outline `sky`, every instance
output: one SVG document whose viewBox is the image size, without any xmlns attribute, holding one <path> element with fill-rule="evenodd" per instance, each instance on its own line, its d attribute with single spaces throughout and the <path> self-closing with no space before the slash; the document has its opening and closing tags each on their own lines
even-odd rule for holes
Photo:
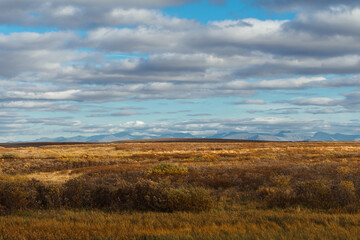
<svg viewBox="0 0 360 240">
<path fill-rule="evenodd" d="M 123 132 L 149 136 L 180 132 L 205 137 L 224 132 L 242 132 L 275 133 L 282 131 L 292 131 L 309 135 L 319 131 L 331 133 L 360 134 L 360 0 L 234 0 L 78 0 L 0 0 L 0 142 L 15 141 L 28 141 L 44 137 L 67 137 L 81 135 L 85 136 Z"/>
</svg>

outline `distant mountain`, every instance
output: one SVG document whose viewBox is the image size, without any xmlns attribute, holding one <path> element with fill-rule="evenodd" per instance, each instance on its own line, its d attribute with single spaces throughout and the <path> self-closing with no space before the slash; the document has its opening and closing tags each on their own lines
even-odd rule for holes
<svg viewBox="0 0 360 240">
<path fill-rule="evenodd" d="M 360 141 L 360 135 L 346 135 L 337 133 L 335 134 L 330 134 L 323 132 L 317 132 L 313 137 L 308 140 L 311 141 Z"/>
<path fill-rule="evenodd" d="M 223 133 L 214 135 L 209 138 L 237 139 L 252 140 L 273 141 L 304 141 L 308 140 L 311 136 L 303 134 L 304 135 L 300 134 L 289 131 L 282 131 L 277 134 L 273 135 L 272 134 L 260 133 L 237 132 Z"/>
<path fill-rule="evenodd" d="M 257 140 L 266 141 L 360 141 L 360 135 L 356 135 L 334 134 L 330 134 L 323 132 L 318 132 L 312 135 L 306 134 L 297 133 L 290 131 L 282 131 L 276 134 L 260 133 L 239 132 L 219 133 L 205 138 L 228 139 Z M 188 133 L 170 133 L 158 135 L 141 135 L 133 134 L 129 132 L 121 132 L 113 134 L 106 135 L 82 136 L 78 136 L 67 138 L 63 137 L 53 138 L 43 138 L 35 140 L 34 142 L 110 142 L 126 140 L 152 139 L 163 138 L 200 138 Z"/>
<path fill-rule="evenodd" d="M 78 136 L 66 138 L 62 137 L 56 138 L 41 138 L 34 141 L 35 142 L 110 142 L 126 140 L 152 139 L 161 138 L 194 138 L 196 137 L 192 135 L 187 133 L 183 133 L 165 134 L 156 136 L 140 135 L 134 135 L 128 132 L 121 132 L 119 133 L 107 135 L 101 135 L 87 136 L 89 137 L 83 136 Z"/>
<path fill-rule="evenodd" d="M 165 134 L 161 135 L 158 137 L 155 138 L 197 138 L 193 135 L 188 133 L 175 133 L 173 134 Z"/>
</svg>

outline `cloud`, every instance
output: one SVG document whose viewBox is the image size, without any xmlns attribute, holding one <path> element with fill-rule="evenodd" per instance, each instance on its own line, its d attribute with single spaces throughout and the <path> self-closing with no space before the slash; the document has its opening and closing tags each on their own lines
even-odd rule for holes
<svg viewBox="0 0 360 240">
<path fill-rule="evenodd" d="M 284 24 L 284 28 L 292 31 L 296 30 L 297 31 L 309 32 L 314 35 L 323 35 L 330 36 L 328 35 L 360 36 L 360 7 L 354 8 L 340 6 L 342 7 L 336 7 L 311 13 L 308 12 L 300 13 L 295 20 Z"/>
<path fill-rule="evenodd" d="M 252 112 L 264 118 L 233 120 L 225 119 L 223 124 L 219 119 L 176 122 L 153 124 L 143 122 L 135 124 L 137 128 L 152 134 L 156 131 L 183 131 L 211 133 L 215 131 L 232 131 L 239 129 L 271 131 L 282 126 L 306 131 L 339 127 L 339 129 L 356 126 L 346 123 L 340 126 L 324 121 L 320 114 L 343 113 L 354 113 L 360 110 L 360 40 L 360 4 L 356 1 L 331 1 L 259 0 L 255 2 L 269 9 L 295 11 L 295 18 L 284 20 L 262 20 L 254 18 L 212 21 L 204 24 L 190 19 L 176 17 L 165 13 L 161 8 L 195 2 L 190 0 L 123 1 L 65 0 L 44 1 L 36 0 L 2 0 L 0 4 L 0 24 L 19 26 L 18 33 L 0 34 L 0 107 L 9 117 L 0 118 L 0 131 L 21 134 L 20 128 L 27 134 L 34 133 L 31 127 L 52 126 L 70 133 L 76 131 L 88 133 L 95 132 L 116 131 L 130 128 L 134 125 L 99 125 L 86 122 L 86 118 L 103 117 L 114 117 L 147 119 L 141 108 L 121 107 L 124 101 L 143 101 L 160 99 L 164 101 L 193 99 L 191 108 L 195 110 L 200 98 L 230 102 L 235 98 L 245 98 L 235 104 L 252 104 Z M 83 116 L 73 112 L 87 108 L 104 110 L 81 118 L 84 122 L 66 118 L 53 119 L 44 117 L 44 112 L 70 112 L 72 116 Z M 297 119 L 313 113 L 319 120 L 298 120 L 290 118 L 265 118 L 265 117 L 296 114 Z M 216 117 L 219 113 L 215 110 L 210 113 L 189 113 L 182 117 Z M 162 110 L 151 110 L 167 115 L 170 109 Z M 301 95 L 295 99 L 287 99 L 288 94 Z M 51 28 L 37 33 L 39 26 Z M 267 111 L 259 112 L 263 107 L 266 103 Z M 104 103 L 110 103 L 113 108 L 105 107 Z M 220 4 L 224 2 L 216 0 L 211 3 Z M 270 103 L 261 98 L 277 101 Z M 150 102 L 145 108 L 152 109 Z M 316 124 L 313 128 L 305 124 Z M 170 112 L 180 112 L 176 108 Z M 25 114 L 18 117 L 17 112 Z"/>
<path fill-rule="evenodd" d="M 118 112 L 106 114 L 95 114 L 87 115 L 86 117 L 94 118 L 95 117 L 103 118 L 104 117 L 126 117 L 130 116 L 139 115 L 139 113 L 131 111 L 120 111 L 122 112 Z"/>
<path fill-rule="evenodd" d="M 194 117 L 205 117 L 212 116 L 212 114 L 206 113 L 199 113 L 195 114 L 188 114 L 185 116 Z"/>
<path fill-rule="evenodd" d="M 298 114 L 299 112 L 299 108 L 280 108 L 278 109 L 272 109 L 268 111 L 269 113 L 273 115 L 273 114 L 284 115 L 291 115 Z"/>
<path fill-rule="evenodd" d="M 275 134 L 285 129 L 296 129 L 304 134 L 312 135 L 314 132 L 321 131 L 326 131 L 332 133 L 341 132 L 345 134 L 350 134 L 354 132 L 348 129 L 359 129 L 360 125 L 358 121 L 333 122 L 314 119 L 299 119 L 289 118 L 267 117 L 262 118 L 241 118 L 243 119 L 217 118 L 199 119 L 188 121 L 162 122 L 152 123 L 148 123 L 141 121 L 132 121 L 119 124 L 97 125 L 82 125 L 73 130 L 69 129 L 70 132 L 74 131 L 80 134 L 90 133 L 127 132 L 141 131 L 143 135 L 154 135 L 181 132 L 194 134 L 198 136 L 210 136 L 217 133 L 228 132 L 235 132 L 240 131 Z"/>
<path fill-rule="evenodd" d="M 242 104 L 251 105 L 263 105 L 267 103 L 263 100 L 259 99 L 254 99 L 252 100 L 245 100 L 236 102 L 232 102 L 231 104 L 238 105 L 244 105 Z"/>
<path fill-rule="evenodd" d="M 307 110 L 306 112 L 312 114 L 341 114 L 350 112 L 352 112 L 347 110 L 341 109 L 309 109 L 311 110 Z"/>
<path fill-rule="evenodd" d="M 296 0 L 256 0 L 251 2 L 253 2 L 253 3 L 266 8 L 270 8 L 277 11 L 294 10 L 306 10 L 321 9 L 328 8 L 334 6 L 344 6 L 355 7 L 360 6 L 360 5 L 359 1 L 355 0 L 300 0 L 302 1 Z"/>
<path fill-rule="evenodd" d="M 120 29 L 107 27 L 91 30 L 88 34 L 88 38 L 81 44 L 86 44 L 90 47 L 109 51 L 122 52 L 147 53 L 162 52 L 180 52 L 184 53 L 199 52 L 221 56 L 226 55 L 232 55 L 246 56 L 250 54 L 257 53 L 269 54 L 281 56 L 313 57 L 315 58 L 334 57 L 354 54 L 358 50 L 360 45 L 356 38 L 348 34 L 332 36 L 330 39 L 327 35 L 323 36 L 306 31 L 299 31 L 298 27 L 291 27 L 297 21 L 283 20 L 284 21 L 274 20 L 243 19 L 234 21 L 229 20 L 213 22 L 200 26 L 196 24 L 190 24 L 187 28 L 181 29 L 165 27 L 141 26 L 134 28 L 122 28 Z"/>
<path fill-rule="evenodd" d="M 5 109 L 6 108 L 16 110 L 23 109 L 27 110 L 36 111 L 61 112 L 75 112 L 79 110 L 79 106 L 75 105 L 67 104 L 54 104 L 53 102 L 35 101 L 10 101 L 8 102 L 0 103 L 0 107 Z"/>
<path fill-rule="evenodd" d="M 326 97 L 319 97 L 315 98 L 307 98 L 295 100 L 294 100 L 289 103 L 296 105 L 309 105 L 326 106 L 336 106 L 340 104 L 341 102 L 341 100 L 334 99 Z"/>
<path fill-rule="evenodd" d="M 344 108 L 340 110 L 346 112 L 358 112 L 360 109 L 360 92 L 358 91 L 353 91 L 355 92 L 350 92 L 342 93 L 342 95 L 346 98 L 338 99 L 326 97 L 305 98 L 288 101 L 284 101 L 285 103 L 287 102 L 294 105 L 305 106 L 316 106 L 333 107 L 340 106 Z M 339 113 L 339 110 L 334 111 Z M 313 112 L 317 114 L 318 111 Z"/>
<path fill-rule="evenodd" d="M 15 100 L 19 99 L 26 100 L 24 99 L 31 100 L 73 100 L 77 98 L 75 97 L 79 92 L 80 94 L 80 90 L 67 90 L 65 91 L 44 92 L 33 92 L 15 91 L 11 91 L 7 93 L 9 95 L 5 96 L 1 96 L 0 99 L 4 100 L 8 100 L 15 99 Z"/>
<path fill-rule="evenodd" d="M 306 88 L 311 87 L 315 84 L 320 83 L 318 82 L 326 81 L 326 79 L 322 77 L 316 77 L 310 78 L 300 77 L 302 78 L 289 79 L 267 80 L 253 82 L 243 81 L 233 81 L 228 83 L 227 85 L 229 88 L 236 89 L 249 89 L 247 90 L 254 89 L 258 90 L 261 89 L 302 89 Z"/>
<path fill-rule="evenodd" d="M 78 0 L 74 1 L 64 0 L 48 1 L 46 2 L 38 0 L 20 0 L 15 2 L 10 0 L 3 0 L 0 4 L 0 24 L 11 24 L 33 26 L 42 26 L 66 28 L 91 28 L 108 25 L 116 26 L 125 24 L 129 24 L 145 23 L 149 20 L 149 24 L 157 24 L 168 19 L 168 24 L 172 24 L 178 25 L 182 20 L 163 16 L 158 12 L 145 8 L 159 8 L 187 3 L 193 0 L 162 0 L 146 1 L 140 0 L 126 1 L 122 0 L 118 1 L 114 0 L 98 1 L 88 1 Z"/>
<path fill-rule="evenodd" d="M 248 97 L 253 96 L 259 91 L 296 90 L 301 90 L 315 88 L 328 88 L 341 87 L 358 86 L 358 82 L 353 78 L 347 81 L 342 78 L 336 79 L 327 79 L 323 77 L 312 77 L 308 78 L 304 77 L 296 78 L 253 81 L 242 81 L 240 80 L 219 82 L 212 78 L 186 79 L 166 79 L 162 82 L 157 82 L 141 83 L 141 76 L 138 76 L 139 80 L 133 83 L 129 82 L 119 82 L 103 77 L 102 82 L 94 82 L 90 85 L 83 83 L 72 83 L 65 85 L 52 86 L 50 87 L 46 84 L 36 84 L 18 85 L 14 84 L 0 90 L 1 95 L 0 100 L 8 102 L 19 102 L 30 101 L 30 104 L 35 101 L 58 101 L 91 102 L 96 103 L 129 100 L 164 99 L 188 99 L 237 96 Z M 324 104 L 324 99 L 315 98 L 308 100 L 297 100 L 292 102 L 292 104 L 303 105 L 320 104 Z M 264 100 L 249 100 L 239 101 L 235 104 L 265 104 Z M 144 77 L 143 81 L 148 80 L 150 76 Z M 338 101 L 337 104 L 346 104 Z M 354 101 L 350 93 L 349 97 Z M 132 110 L 130 109 L 118 109 L 121 110 Z M 340 85 L 343 81 L 344 85 Z"/>
<path fill-rule="evenodd" d="M 353 92 L 343 93 L 343 94 L 345 97 L 346 98 L 343 105 L 345 108 L 349 108 L 351 110 L 360 110 L 360 91 L 355 91 Z"/>
</svg>

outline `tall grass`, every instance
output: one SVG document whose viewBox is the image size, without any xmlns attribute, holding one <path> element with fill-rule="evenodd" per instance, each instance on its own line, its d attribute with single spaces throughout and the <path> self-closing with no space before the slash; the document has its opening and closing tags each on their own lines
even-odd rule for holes
<svg viewBox="0 0 360 240">
<path fill-rule="evenodd" d="M 235 211 L 214 211 L 198 213 L 180 212 L 170 213 L 142 212 L 120 213 L 110 213 L 99 211 L 70 211 L 66 210 L 52 211 L 25 211 L 7 216 L 0 216 L 0 239 L 56 239 L 127 239 L 209 239 L 296 239 L 302 240 L 313 239 L 358 239 L 360 232 L 360 215 L 315 213 L 306 211 L 294 212 L 278 210 L 265 210 L 241 208 Z"/>
</svg>

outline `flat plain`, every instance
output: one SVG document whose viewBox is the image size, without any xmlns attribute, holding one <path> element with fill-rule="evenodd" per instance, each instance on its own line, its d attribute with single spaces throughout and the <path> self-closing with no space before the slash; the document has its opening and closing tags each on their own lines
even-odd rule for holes
<svg viewBox="0 0 360 240">
<path fill-rule="evenodd" d="M 173 141 L 126 142 L 95 144 L 7 144 L 0 146 L 0 239 L 359 239 L 360 233 L 360 142 L 286 142 L 186 141 Z"/>
</svg>

